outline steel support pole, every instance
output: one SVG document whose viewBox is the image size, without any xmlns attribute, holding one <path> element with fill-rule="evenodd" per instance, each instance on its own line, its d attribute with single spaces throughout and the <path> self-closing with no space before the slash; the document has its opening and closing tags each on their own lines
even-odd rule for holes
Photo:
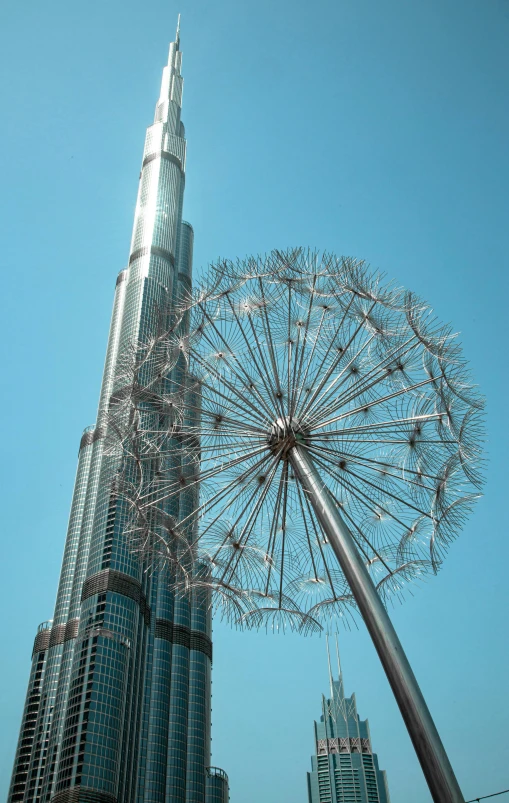
<svg viewBox="0 0 509 803">
<path fill-rule="evenodd" d="M 288 458 L 344 573 L 379 656 L 408 730 L 431 793 L 434 803 L 465 803 L 464 799 L 431 715 L 398 637 L 355 543 L 353 536 L 341 516 L 337 506 L 321 477 L 306 447 L 297 442 L 288 452 Z"/>
</svg>

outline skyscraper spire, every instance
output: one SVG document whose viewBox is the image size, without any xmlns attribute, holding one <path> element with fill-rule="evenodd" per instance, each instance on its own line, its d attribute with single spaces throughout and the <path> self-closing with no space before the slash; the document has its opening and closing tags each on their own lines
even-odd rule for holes
<svg viewBox="0 0 509 803">
<path fill-rule="evenodd" d="M 344 695 L 344 690 L 342 670 L 339 651 L 338 634 L 335 634 L 336 651 L 338 670 L 338 682 L 340 685 L 341 694 Z"/>
<path fill-rule="evenodd" d="M 330 653 L 329 642 L 329 637 L 326 633 L 326 645 L 328 662 L 329 680 L 330 691 L 331 699 L 333 696 L 333 678 L 332 673 Z"/>
</svg>

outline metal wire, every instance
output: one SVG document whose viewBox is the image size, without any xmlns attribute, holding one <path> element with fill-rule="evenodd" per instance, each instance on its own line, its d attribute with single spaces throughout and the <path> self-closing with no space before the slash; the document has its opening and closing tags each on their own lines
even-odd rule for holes
<svg viewBox="0 0 509 803">
<path fill-rule="evenodd" d="M 509 789 L 506 789 L 506 790 L 476 798 L 469 801 L 466 801 L 466 803 L 479 803 L 479 801 L 500 795 L 509 793 Z"/>
</svg>

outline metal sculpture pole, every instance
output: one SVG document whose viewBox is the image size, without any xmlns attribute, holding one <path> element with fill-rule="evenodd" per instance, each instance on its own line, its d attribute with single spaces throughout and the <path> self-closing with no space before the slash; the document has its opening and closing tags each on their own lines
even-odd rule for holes
<svg viewBox="0 0 509 803">
<path fill-rule="evenodd" d="M 318 520 L 333 550 L 352 591 L 385 671 L 409 733 L 435 803 L 464 803 L 464 799 L 437 730 L 416 679 L 392 623 L 371 579 L 350 532 L 342 518 L 337 507 L 305 447 L 297 442 L 288 451 L 288 458 L 314 510 Z"/>
</svg>

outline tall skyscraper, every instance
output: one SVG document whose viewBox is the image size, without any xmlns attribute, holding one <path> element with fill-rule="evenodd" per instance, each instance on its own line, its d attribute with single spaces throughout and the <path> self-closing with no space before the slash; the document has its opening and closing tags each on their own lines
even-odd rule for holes
<svg viewBox="0 0 509 803">
<path fill-rule="evenodd" d="M 377 755 L 372 752 L 371 740 L 368 721 L 359 719 L 354 693 L 351 697 L 345 697 L 342 675 L 338 652 L 338 680 L 333 680 L 329 656 L 330 698 L 322 697 L 322 714 L 319 721 L 314 723 L 316 753 L 312 758 L 312 771 L 307 774 L 309 803 L 390 803 L 390 799 L 385 771 L 379 769 Z"/>
<path fill-rule="evenodd" d="M 115 493 L 114 479 L 119 459 L 104 447 L 111 399 L 120 392 L 117 367 L 135 343 L 149 339 L 181 294 L 192 286 L 193 227 L 182 220 L 186 151 L 184 127 L 181 121 L 182 83 L 178 28 L 176 40 L 171 44 L 153 124 L 147 129 L 128 266 L 118 274 L 96 424 L 83 434 L 53 621 L 40 624 L 34 643 L 31 672 L 8 799 L 9 803 L 76 803 L 224 803 L 228 798 L 228 782 L 224 771 L 210 767 L 210 680 L 212 651 L 210 614 L 206 598 L 174 598 L 167 573 L 156 569 L 148 572 L 128 550 L 122 532 L 127 510 Z M 190 505 L 189 492 L 182 493 L 180 514 Z M 159 415 L 158 426 L 165 432 L 165 415 Z"/>
</svg>

